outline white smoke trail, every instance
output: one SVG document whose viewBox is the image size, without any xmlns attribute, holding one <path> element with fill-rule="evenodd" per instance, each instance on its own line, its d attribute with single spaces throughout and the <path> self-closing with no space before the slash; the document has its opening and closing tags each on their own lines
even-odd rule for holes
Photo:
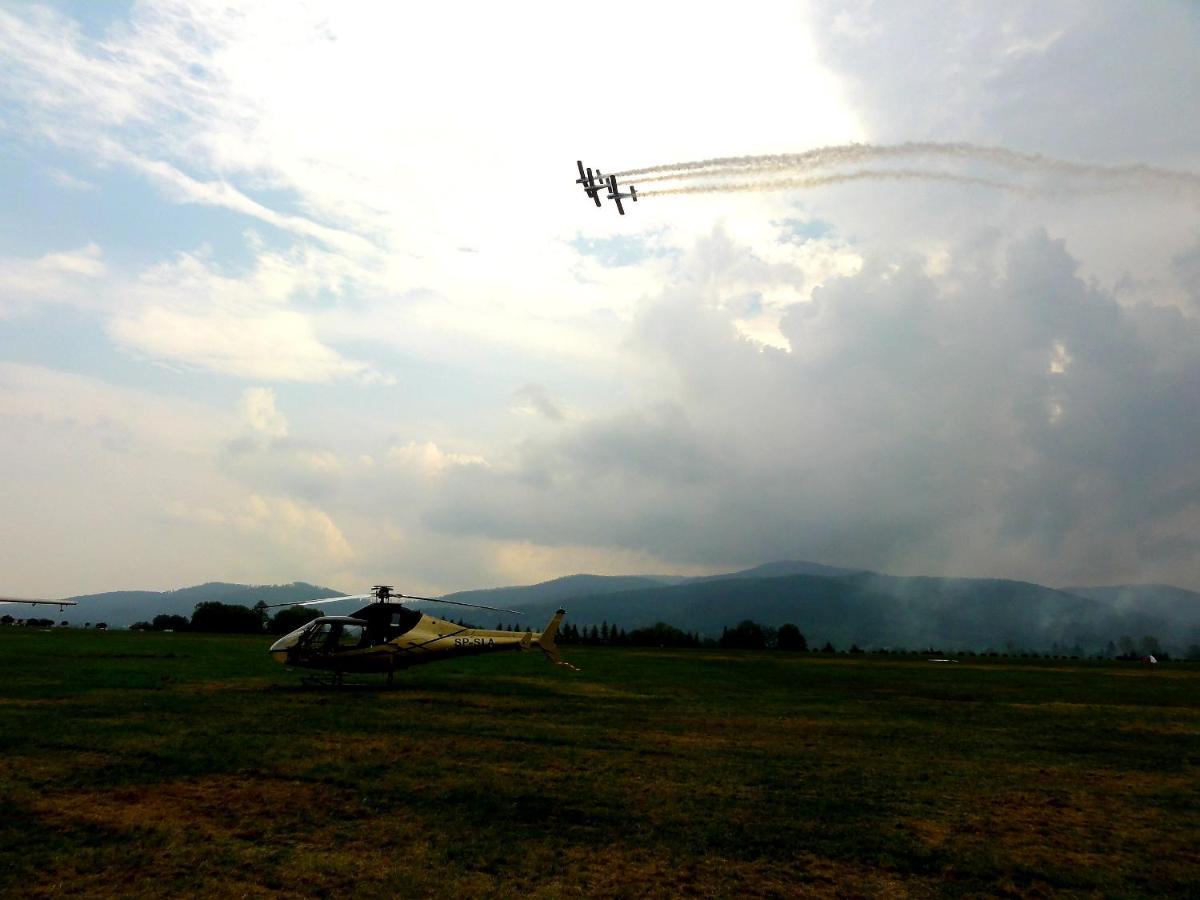
<svg viewBox="0 0 1200 900">
<path fill-rule="evenodd" d="M 827 156 L 836 156 L 842 152 L 862 145 L 842 145 L 816 149 L 797 154 L 783 154 L 716 158 L 633 169 L 612 173 L 620 177 L 630 177 L 667 172 L 678 173 L 709 168 L 753 168 L 786 165 L 793 167 L 802 167 L 807 164 L 816 165 L 824 164 L 818 161 Z"/>
<path fill-rule="evenodd" d="M 1110 182 L 1121 182 L 1129 186 L 1146 186 L 1200 188 L 1200 174 L 1141 164 L 1102 164 L 1074 162 L 1000 147 L 957 143 L 910 143 L 892 145 L 849 144 L 819 148 L 801 153 L 717 158 L 627 170 L 615 174 L 625 179 L 641 176 L 640 183 L 668 180 L 683 180 L 734 175 L 801 172 L 850 164 L 882 162 L 909 157 L 919 157 L 997 165 L 1001 167 Z"/>
<path fill-rule="evenodd" d="M 1029 194 L 1041 192 L 1028 186 L 989 178 L 928 170 L 906 169 L 880 169 L 876 170 L 856 170 L 848 172 L 799 178 L 781 179 L 767 176 L 749 181 L 720 181 L 681 187 L 639 191 L 637 196 L 644 197 L 689 194 L 743 192 L 761 192 L 810 188 L 860 181 L 891 180 L 907 180 L 940 181 L 973 185 Z"/>
</svg>

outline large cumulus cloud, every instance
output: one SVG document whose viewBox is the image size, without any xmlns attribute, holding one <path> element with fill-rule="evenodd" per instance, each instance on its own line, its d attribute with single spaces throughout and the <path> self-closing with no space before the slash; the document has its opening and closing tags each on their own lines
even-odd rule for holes
<svg viewBox="0 0 1200 900">
<path fill-rule="evenodd" d="M 643 399 L 621 411 L 566 425 L 558 434 L 521 445 L 510 465 L 463 469 L 448 476 L 426 519 L 442 530 L 551 544 L 569 542 L 643 548 L 665 559 L 725 565 L 792 555 L 901 570 L 1008 575 L 1050 580 L 1158 578 L 1192 584 L 1200 521 L 1200 326 L 1173 306 L 1123 306 L 1110 292 L 1085 282 L 1063 244 L 1037 229 L 1012 240 L 981 233 L 937 263 L 913 254 L 868 253 L 859 273 L 829 280 L 806 302 L 789 306 L 780 326 L 791 352 L 764 347 L 739 336 L 721 279 L 685 265 L 678 280 L 639 314 L 633 351 L 658 367 L 642 381 Z"/>
<path fill-rule="evenodd" d="M 1126 0 L 1071 0 L 1049 4 L 1032 0 L 1000 4 L 979 0 L 948 4 L 931 0 L 901 3 L 860 0 L 851 3 L 817 1 L 809 6 L 821 59 L 836 72 L 854 107 L 880 140 L 945 139 L 945 135 L 1039 147 L 1072 156 L 1105 159 L 1124 156 L 1167 164 L 1193 159 L 1200 150 L 1200 139 L 1191 114 L 1192 98 L 1178 86 L 1200 79 L 1200 57 L 1193 51 L 1200 36 L 1200 16 L 1187 0 L 1166 0 L 1151 7 Z"/>
<path fill-rule="evenodd" d="M 1200 138 L 1191 86 L 1200 83 L 1200 15 L 1194 3 L 1169 0 L 1151 6 L 1119 0 L 1066 0 L 1060 3 L 967 1 L 951 4 L 922 0 L 901 3 L 873 0 L 838 3 L 817 1 L 808 8 L 820 60 L 833 72 L 872 142 L 965 141 L 1100 163 L 1146 163 L 1194 171 L 1200 169 Z M 1194 292 L 1181 282 L 1190 270 L 1173 262 L 1196 246 L 1197 198 L 1151 191 L 1034 199 L 983 191 L 864 189 L 837 193 L 835 212 L 820 212 L 846 229 L 912 247 L 939 243 L 948 230 L 986 221 L 1012 234 L 1037 225 L 1066 240 L 1086 275 L 1119 286 L 1120 298 L 1148 302 L 1194 303 Z"/>
</svg>

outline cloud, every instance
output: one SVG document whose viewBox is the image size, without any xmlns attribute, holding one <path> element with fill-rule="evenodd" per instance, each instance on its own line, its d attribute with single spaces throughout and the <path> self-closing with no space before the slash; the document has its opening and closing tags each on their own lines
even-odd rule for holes
<svg viewBox="0 0 1200 900">
<path fill-rule="evenodd" d="M 1171 273 L 1180 285 L 1188 302 L 1188 307 L 1193 314 L 1200 313 L 1200 240 L 1190 247 L 1183 250 L 1171 261 Z"/>
<path fill-rule="evenodd" d="M 233 418 L 223 411 L 188 398 L 168 397 L 148 390 L 109 383 L 96 378 L 40 366 L 0 361 L 0 420 L 6 420 L 9 433 L 57 433 L 45 440 L 73 440 L 85 447 L 98 440 L 110 447 L 140 450 L 155 447 L 199 455 L 214 450 L 233 427 Z"/>
<path fill-rule="evenodd" d="M 61 546 L 77 547 L 72 590 L 228 578 L 364 583 L 398 569 L 420 592 L 561 574 L 555 567 L 700 571 L 796 554 L 855 565 L 1036 577 L 1194 580 L 1196 368 L 1195 209 L 1162 196 L 1034 199 L 946 185 L 863 185 L 760 196 L 646 198 L 624 218 L 596 209 L 573 187 L 575 158 L 614 168 L 702 157 L 787 152 L 850 141 L 971 140 L 1087 161 L 1199 167 L 1200 137 L 1192 111 L 1197 19 L 1178 4 L 1149 13 L 1126 4 L 747 4 L 734 17 L 615 0 L 608 13 L 672 40 L 612 68 L 604 42 L 578 42 L 575 10 L 546 4 L 528 30 L 501 7 L 472 9 L 473 28 L 463 31 L 461 9 L 300 5 L 282 21 L 271 3 L 170 0 L 134 6 L 98 34 L 38 5 L 0 9 L 0 127 L 21 155 L 97 182 L 97 190 L 51 196 L 104 228 L 41 245 L 32 233 L 0 265 L 0 326 L 28 353 L 65 303 L 87 311 L 122 354 L 76 352 L 72 366 L 108 366 L 142 391 L 36 368 L 0 370 L 0 412 L 11 426 L 1 450 L 19 526 L 0 535 L 34 594 L 46 572 L 65 579 Z M 621 129 L 606 128 L 580 96 L 623 96 Z M 152 266 L 130 267 L 149 247 L 168 247 Z M 422 85 L 396 105 L 395 84 Z"/>
<path fill-rule="evenodd" d="M 567 417 L 561 406 L 544 386 L 530 382 L 513 392 L 511 409 L 515 412 L 525 415 L 541 416 L 552 421 L 560 421 Z"/>
<path fill-rule="evenodd" d="M 325 557 L 324 564 L 340 566 L 352 560 L 354 551 L 330 516 L 318 508 L 289 499 L 251 494 L 243 507 L 232 512 L 228 519 L 236 530 L 256 536 L 264 536 L 270 541 L 293 551 Z"/>
<path fill-rule="evenodd" d="M 320 317 L 310 309 L 294 309 L 292 305 L 323 293 L 340 291 L 350 276 L 336 257 L 309 249 L 286 253 L 258 252 L 252 270 L 240 275 L 226 274 L 200 254 L 180 253 L 175 259 L 144 270 L 135 280 L 116 283 L 109 289 L 120 301 L 111 314 L 107 329 L 117 343 L 147 356 L 255 380 L 318 382 L 348 378 L 369 383 L 388 380 L 367 363 L 346 359 L 324 342 L 318 332 Z"/>
<path fill-rule="evenodd" d="M 602 267 L 621 267 L 639 264 L 649 259 L 673 255 L 675 251 L 671 248 L 662 246 L 661 239 L 663 235 L 661 231 L 655 234 L 643 235 L 620 235 L 604 238 L 589 238 L 579 235 L 570 244 L 584 257 L 594 257 Z"/>
<path fill-rule="evenodd" d="M 101 248 L 93 242 L 74 250 L 51 252 L 36 258 L 0 258 L 0 318 L 30 313 L 39 304 L 66 304 L 78 306 L 89 306 L 95 291 L 95 282 L 107 273 Z"/>
<path fill-rule="evenodd" d="M 285 381 L 320 381 L 367 375 L 367 365 L 344 360 L 317 339 L 310 320 L 302 314 L 284 311 L 249 314 L 227 311 L 200 314 L 157 308 L 148 308 L 114 320 L 109 326 L 113 337 L 124 345 L 148 355 L 245 378 Z"/>
<path fill-rule="evenodd" d="M 392 316 L 415 291 L 437 291 L 442 307 L 413 312 L 445 344 L 457 337 L 548 353 L 598 353 L 588 316 L 601 311 L 627 316 L 636 298 L 651 289 L 682 229 L 671 210 L 644 203 L 644 248 L 621 238 L 623 222 L 580 207 L 572 182 L 570 134 L 587 134 L 594 153 L 656 155 L 691 139 L 711 140 L 710 112 L 719 105 L 725 141 L 750 124 L 797 139 L 857 137 L 800 31 L 802 24 L 792 10 L 763 8 L 732 23 L 725 17 L 689 16 L 682 26 L 674 13 L 618 2 L 610 14 L 634 13 L 647 29 L 659 23 L 692 36 L 674 48 L 695 70 L 687 90 L 675 91 L 676 121 L 669 129 L 653 104 L 631 104 L 622 114 L 639 138 L 636 150 L 592 128 L 595 111 L 576 102 L 581 91 L 631 95 L 662 72 L 650 54 L 615 70 L 605 64 L 572 81 L 547 82 L 543 74 L 563 66 L 582 72 L 575 17 L 550 5 L 538 10 L 539 30 L 518 29 L 500 11 L 471 10 L 475 29 L 467 36 L 454 7 L 416 12 L 301 6 L 282 24 L 269 3 L 171 2 L 134 5 L 128 16 L 94 39 L 64 16 L 45 10 L 5 13 L 0 34 L 0 93 L 11 107 L 13 125 L 102 166 L 122 166 L 164 189 L 173 201 L 218 206 L 271 225 L 298 242 L 335 250 L 362 271 L 355 286 L 358 296 Z M 764 116 L 764 100 L 734 95 L 724 74 L 709 67 L 709 47 L 717 41 L 740 50 L 754 76 L 773 83 L 786 76 L 806 84 L 806 113 L 797 123 Z M 507 173 L 521 185 L 521 202 L 499 201 L 490 173 Z M 392 85 L 419 82 L 437 72 L 429 88 L 407 98 L 404 114 L 396 113 Z M 608 267 L 595 260 L 626 262 L 649 253 L 643 264 Z M 396 35 L 426 35 L 396 52 Z M 489 28 L 507 37 L 499 42 L 486 37 Z M 492 72 L 485 86 L 473 73 Z M 557 109 L 553 122 L 539 111 Z M 583 257 L 568 244 L 579 240 Z"/>
<path fill-rule="evenodd" d="M 62 169 L 55 167 L 49 167 L 46 171 L 52 181 L 61 188 L 71 191 L 97 191 L 97 186 L 91 182 L 76 176 Z"/>
<path fill-rule="evenodd" d="M 153 180 L 169 189 L 179 202 L 204 204 L 232 210 L 303 237 L 313 238 L 325 244 L 331 249 L 362 258 L 368 258 L 378 253 L 377 248 L 367 240 L 351 233 L 320 225 L 301 216 L 282 214 L 255 201 L 224 181 L 199 181 L 166 162 L 143 158 L 112 145 L 108 156 L 118 159 L 150 176 Z"/>
<path fill-rule="evenodd" d="M 100 247 L 93 242 L 77 249 L 51 252 L 35 258 L 0 258 L 0 319 L 31 315 L 50 304 L 72 305 L 102 316 L 115 343 L 148 357 L 255 380 L 318 382 L 345 379 L 371 383 L 387 383 L 389 378 L 368 363 L 346 359 L 327 344 L 320 331 L 337 310 L 322 309 L 319 301 L 339 294 L 357 278 L 354 267 L 337 256 L 310 248 L 281 252 L 265 251 L 251 236 L 247 239 L 255 253 L 250 270 L 239 273 L 224 271 L 203 251 L 179 253 L 174 259 L 153 265 L 134 275 L 110 268 Z"/>
<path fill-rule="evenodd" d="M 222 541 L 164 521 L 164 511 L 181 501 L 196 507 L 222 505 L 231 485 L 213 470 L 212 460 L 228 434 L 239 426 L 229 411 L 186 397 L 112 383 L 81 374 L 0 361 L 0 469 L 6 472 L 4 502 L 8 515 L 0 518 L 0 547 L 8 577 L 27 588 L 42 587 L 51 596 L 132 586 L 145 587 L 179 587 L 189 579 L 208 580 L 235 555 Z"/>
<path fill-rule="evenodd" d="M 1197 150 L 1195 127 L 1184 115 L 1189 99 L 1175 85 L 1200 77 L 1200 62 L 1191 50 L 1200 34 L 1200 23 L 1187 4 L 1162 4 L 1148 16 L 1146 10 L 1118 1 L 996 4 L 975 0 L 951 6 L 927 0 L 902 4 L 860 2 L 817 2 L 808 6 L 822 59 L 837 73 L 843 88 L 879 140 L 979 139 L 1047 152 L 1068 148 L 1070 157 L 1143 159 L 1149 151 L 1155 162 L 1184 161 Z M 1133 70 L 1121 64 L 1132 57 L 1144 62 Z M 1105 100 L 1102 110 L 1094 104 L 1102 93 Z"/>
<path fill-rule="evenodd" d="M 219 459 L 220 471 L 254 492 L 290 498 L 302 503 L 331 508 L 338 512 L 352 511 L 355 485 L 361 485 L 364 497 L 371 493 L 364 477 L 355 483 L 356 468 L 332 449 L 310 440 L 256 433 L 249 437 L 244 436 L 229 442 Z"/>
<path fill-rule="evenodd" d="M 415 472 L 428 477 L 440 475 L 456 467 L 487 467 L 487 461 L 483 456 L 476 454 L 445 452 L 431 441 L 421 442 L 411 441 L 405 444 L 394 446 L 388 449 L 385 459 L 391 464 L 405 471 Z"/>
<path fill-rule="evenodd" d="M 241 405 L 242 418 L 255 434 L 270 438 L 284 438 L 288 432 L 288 424 L 286 419 L 276 407 L 276 397 L 273 389 L 261 388 L 247 388 L 242 392 Z"/>
<path fill-rule="evenodd" d="M 341 568 L 354 561 L 357 553 L 329 514 L 317 506 L 287 497 L 252 493 L 215 506 L 212 502 L 174 501 L 167 506 L 167 517 L 172 521 L 194 526 L 214 536 L 219 535 L 222 543 L 232 540 L 239 542 L 244 551 L 249 547 L 272 558 L 274 565 L 293 559 L 305 559 L 308 571 L 331 570 Z"/>
<path fill-rule="evenodd" d="M 505 585 L 519 585 L 554 579 L 567 574 L 585 573 L 602 575 L 655 574 L 690 575 L 699 576 L 715 573 L 711 567 L 684 565 L 674 561 L 668 563 L 644 550 L 593 546 L 551 546 L 520 541 L 493 541 L 484 545 L 481 550 L 492 580 L 479 583 Z"/>
<path fill-rule="evenodd" d="M 1200 424 L 1200 324 L 1170 307 L 1122 307 L 1112 295 L 1079 280 L 1077 263 L 1058 242 L 1037 231 L 996 248 L 966 241 L 933 273 L 921 256 L 868 255 L 860 272 L 830 280 L 785 314 L 780 325 L 792 351 L 762 349 L 739 335 L 730 312 L 716 304 L 728 281 L 670 288 L 638 318 L 639 351 L 658 360 L 670 376 L 658 384 L 672 399 L 570 424 L 555 436 L 528 440 L 508 464 L 452 473 L 427 517 L 442 530 L 537 543 L 638 547 L 665 559 L 705 563 L 801 556 L 874 567 L 992 574 L 1058 580 L 1160 576 L 1186 582 L 1200 542 L 1186 530 L 1200 524 L 1200 494 L 1181 488 L 1200 479 L 1195 453 Z"/>
<path fill-rule="evenodd" d="M 1180 85 L 1200 82 L 1200 57 L 1193 50 L 1200 38 L 1200 19 L 1186 2 L 1159 4 L 1151 11 L 1119 1 L 997 4 L 976 0 L 948 6 L 939 2 L 815 2 L 806 8 L 820 54 L 868 131 L 867 141 L 969 141 L 1094 163 L 1141 163 L 1200 171 L 1200 129 L 1189 112 L 1194 100 Z M 1194 239 L 1195 203 L 1184 196 L 1066 197 L 1038 200 L 979 190 L 911 190 L 894 187 L 885 191 L 837 191 L 817 204 L 821 214 L 861 240 L 932 252 L 950 236 L 988 225 L 1009 234 L 1040 226 L 1066 241 L 1087 276 L 1114 286 L 1123 279 L 1155 284 L 1154 303 L 1184 303 L 1187 297 L 1162 278 L 1172 260 Z"/>
<path fill-rule="evenodd" d="M 86 278 L 98 278 L 106 272 L 100 247 L 93 242 L 77 251 L 46 254 L 34 264 L 44 271 L 80 276 Z"/>
</svg>

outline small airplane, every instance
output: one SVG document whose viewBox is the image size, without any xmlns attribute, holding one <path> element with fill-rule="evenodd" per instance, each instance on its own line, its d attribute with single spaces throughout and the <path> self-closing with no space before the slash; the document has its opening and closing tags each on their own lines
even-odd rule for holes
<svg viewBox="0 0 1200 900">
<path fill-rule="evenodd" d="M 35 605 L 57 605 L 61 611 L 67 606 L 77 606 L 77 601 L 66 599 L 26 599 L 20 598 L 0 597 L 0 604 L 9 603 L 13 603 Z"/>
<path fill-rule="evenodd" d="M 618 190 L 617 180 L 615 175 L 609 175 L 607 178 L 609 189 L 607 199 L 614 200 L 621 216 L 625 214 L 621 201 L 622 198 L 629 198 L 636 202 L 638 201 L 636 186 L 630 185 L 629 193 L 623 193 Z"/>
<path fill-rule="evenodd" d="M 575 183 L 583 186 L 586 195 L 595 201 L 597 207 L 602 206 L 598 193 L 601 187 L 595 183 L 598 178 L 603 186 L 604 180 L 598 168 L 594 174 L 589 166 L 586 171 L 586 175 L 581 159 L 576 161 L 580 176 Z"/>
<path fill-rule="evenodd" d="M 281 664 L 325 672 L 327 683 L 340 684 L 345 673 L 386 673 L 390 685 L 397 670 L 436 661 L 502 650 L 529 651 L 537 648 L 554 664 L 576 669 L 561 659 L 554 639 L 566 610 L 559 609 L 540 633 L 477 629 L 458 625 L 406 607 L 409 602 L 434 602 L 500 612 L 517 612 L 482 605 L 395 593 L 390 585 L 376 585 L 370 593 L 319 599 L 297 603 L 259 604 L 260 611 L 275 606 L 303 606 L 357 599 L 374 601 L 349 616 L 321 616 L 279 639 L 268 648 L 272 657 Z"/>
</svg>

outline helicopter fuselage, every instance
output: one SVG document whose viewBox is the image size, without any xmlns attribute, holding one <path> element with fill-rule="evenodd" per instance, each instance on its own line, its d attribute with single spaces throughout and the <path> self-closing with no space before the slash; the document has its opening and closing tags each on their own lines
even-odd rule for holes
<svg viewBox="0 0 1200 900">
<path fill-rule="evenodd" d="M 554 638 L 564 612 L 560 609 L 541 633 L 478 629 L 467 627 L 433 617 L 399 604 L 381 602 L 371 604 L 350 616 L 326 616 L 318 618 L 277 640 L 268 650 L 277 661 L 288 666 L 344 673 L 389 673 L 416 665 L 457 657 L 504 650 L 527 651 L 540 648 L 554 663 L 560 663 Z"/>
</svg>

